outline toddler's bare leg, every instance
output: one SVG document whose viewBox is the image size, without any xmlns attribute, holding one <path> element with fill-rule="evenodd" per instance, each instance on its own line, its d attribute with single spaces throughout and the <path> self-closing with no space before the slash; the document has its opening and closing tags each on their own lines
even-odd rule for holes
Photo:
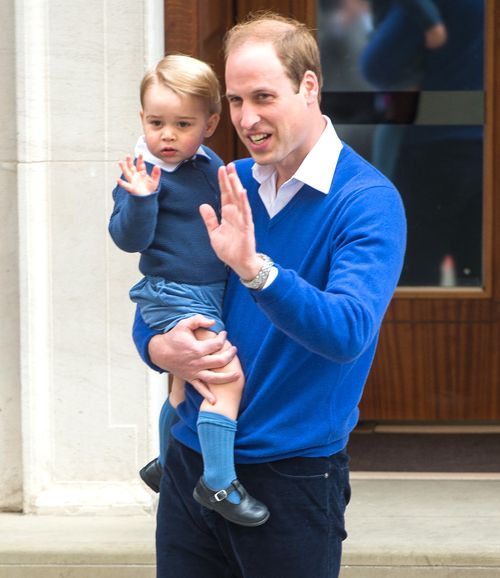
<svg viewBox="0 0 500 578">
<path fill-rule="evenodd" d="M 237 417 L 244 384 L 244 375 L 238 358 L 235 357 L 222 371 L 238 371 L 239 377 L 235 381 L 222 385 L 210 387 L 217 400 L 215 404 L 211 404 L 204 399 L 201 405 L 197 426 L 204 467 L 203 474 L 195 488 L 193 496 L 198 503 L 217 512 L 231 522 L 245 526 L 257 526 L 266 522 L 269 517 L 269 511 L 267 507 L 244 490 L 237 478 L 234 462 L 234 444 L 237 427 Z M 214 337 L 216 333 L 200 329 L 195 332 L 198 339 L 209 339 Z"/>
<path fill-rule="evenodd" d="M 210 412 L 219 413 L 233 420 L 237 419 L 238 412 L 244 385 L 244 375 L 238 358 L 236 356 L 226 367 L 214 371 L 228 371 L 226 370 L 238 371 L 240 376 L 237 380 L 223 385 L 211 385 L 210 388 L 216 397 L 217 401 L 213 405 L 204 400 L 201 405 L 200 410 Z M 195 332 L 197 339 L 201 340 L 215 337 L 215 333 L 205 329 L 199 329 Z"/>
</svg>

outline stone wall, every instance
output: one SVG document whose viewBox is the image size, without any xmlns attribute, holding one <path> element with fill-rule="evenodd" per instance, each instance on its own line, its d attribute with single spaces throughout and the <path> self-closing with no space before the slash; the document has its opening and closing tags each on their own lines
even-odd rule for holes
<svg viewBox="0 0 500 578">
<path fill-rule="evenodd" d="M 164 391 L 164 382 L 149 374 L 135 352 L 129 335 L 133 311 L 128 299 L 128 288 L 138 277 L 137 256 L 124 254 L 113 245 L 107 233 L 107 223 L 112 206 L 111 191 L 119 171 L 116 161 L 132 149 L 140 132 L 138 86 L 145 69 L 163 55 L 163 17 L 161 0 L 118 1 L 114 0 L 3 0 L 0 9 L 0 73 L 9 80 L 1 91 L 0 122 L 0 216 L 4 240 L 0 250 L 1 301 L 0 394 L 0 461 L 4 466 L 0 472 L 0 509 L 43 513 L 56 511 L 81 512 L 150 510 L 152 498 L 137 479 L 137 469 L 156 452 L 156 416 Z"/>
</svg>

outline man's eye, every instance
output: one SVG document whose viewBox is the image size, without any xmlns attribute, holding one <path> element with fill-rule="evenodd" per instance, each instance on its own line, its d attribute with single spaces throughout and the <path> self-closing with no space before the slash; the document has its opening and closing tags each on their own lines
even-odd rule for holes
<svg viewBox="0 0 500 578">
<path fill-rule="evenodd" d="M 182 128 L 186 128 L 190 126 L 192 124 L 186 121 L 180 121 L 178 124 L 179 127 Z"/>
<path fill-rule="evenodd" d="M 161 121 L 157 120 L 151 120 L 150 123 L 153 127 L 160 127 L 161 125 Z"/>
</svg>

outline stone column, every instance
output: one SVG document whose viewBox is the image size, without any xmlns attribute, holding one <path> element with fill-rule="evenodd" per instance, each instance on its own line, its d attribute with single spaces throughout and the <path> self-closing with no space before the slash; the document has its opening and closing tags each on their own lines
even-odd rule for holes
<svg viewBox="0 0 500 578">
<path fill-rule="evenodd" d="M 162 0 L 139 0 L 131 3 L 115 0 L 16 0 L 17 98 L 21 332 L 20 347 L 22 386 L 23 509 L 27 512 L 121 512 L 151 511 L 152 497 L 138 480 L 137 469 L 156 453 L 156 415 L 164 390 L 150 376 L 135 352 L 130 336 L 133 308 L 128 299 L 128 290 L 138 277 L 137 255 L 125 255 L 112 245 L 106 229 L 112 206 L 111 192 L 119 171 L 116 161 L 132 149 L 140 132 L 138 85 L 146 67 L 162 56 Z"/>
<path fill-rule="evenodd" d="M 0 310 L 0 464 L 0 510 L 16 511 L 22 508 L 22 461 L 20 400 L 19 335 L 19 285 L 18 262 L 18 210 L 17 187 L 16 100 L 15 69 L 15 11 L 14 0 L 3 0 L 0 4 L 0 76 L 3 80 L 0 95 L 0 228 L 3 240 L 0 244 L 0 285 L 1 289 Z"/>
</svg>

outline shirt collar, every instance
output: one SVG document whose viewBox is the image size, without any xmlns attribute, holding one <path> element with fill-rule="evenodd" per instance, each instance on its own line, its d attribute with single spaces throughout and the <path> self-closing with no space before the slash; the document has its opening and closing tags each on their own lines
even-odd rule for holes
<svg viewBox="0 0 500 578">
<path fill-rule="evenodd" d="M 324 116 L 326 122 L 326 126 L 318 140 L 289 181 L 293 179 L 309 186 L 325 194 L 329 192 L 332 180 L 343 145 L 336 132 L 331 121 L 328 117 Z M 260 165 L 255 163 L 252 168 L 253 177 L 261 184 L 276 172 L 274 165 Z M 321 170 L 317 169 L 321 166 Z"/>
<path fill-rule="evenodd" d="M 178 167 L 189 159 L 184 160 L 179 163 L 167 163 L 152 154 L 149 150 L 146 143 L 144 135 L 142 135 L 138 140 L 134 152 L 135 159 L 140 153 L 143 157 L 144 161 L 158 166 L 162 169 L 168 172 L 174 172 Z M 211 159 L 208 154 L 204 149 L 201 145 L 191 159 L 197 156 L 201 156 Z"/>
</svg>

